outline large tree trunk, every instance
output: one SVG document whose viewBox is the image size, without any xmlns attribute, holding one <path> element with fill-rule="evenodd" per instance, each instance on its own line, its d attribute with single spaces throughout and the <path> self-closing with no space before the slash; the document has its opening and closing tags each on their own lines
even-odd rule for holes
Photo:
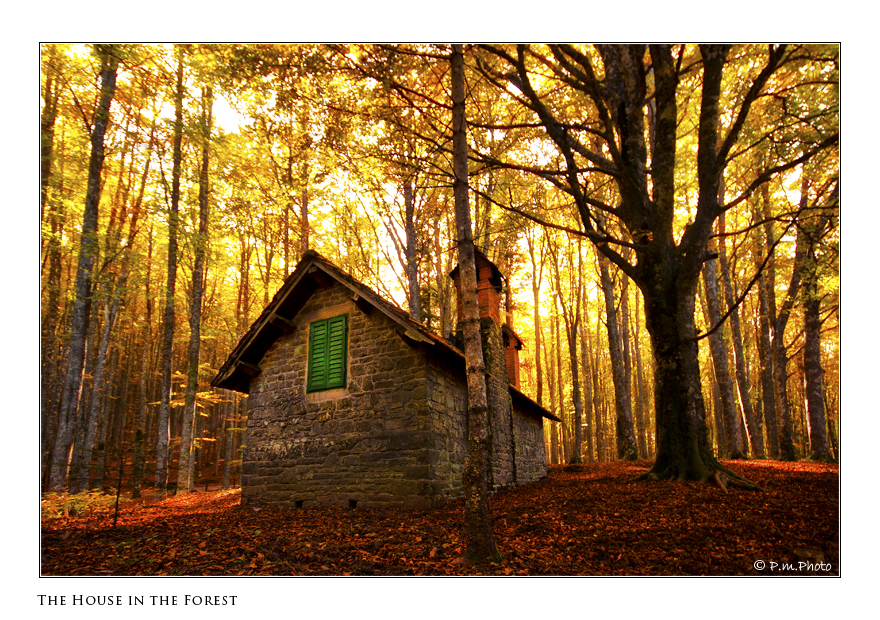
<svg viewBox="0 0 880 620">
<path fill-rule="evenodd" d="M 558 165 L 549 171 L 549 160 L 535 173 L 569 194 L 577 210 L 581 230 L 596 246 L 598 250 L 627 274 L 643 293 L 656 366 L 655 381 L 657 460 L 650 475 L 700 480 L 723 471 L 707 446 L 693 315 L 696 291 L 715 219 L 725 210 L 735 207 L 768 182 L 837 144 L 836 131 L 796 158 L 779 160 L 777 150 L 758 174 L 747 179 L 743 194 L 725 205 L 719 204 L 720 185 L 731 162 L 742 154 L 750 121 L 761 112 L 752 108 L 763 101 L 776 73 L 788 71 L 793 50 L 783 45 L 769 45 L 745 92 L 738 96 L 728 90 L 732 80 L 724 74 L 728 62 L 739 63 L 742 58 L 728 60 L 729 45 L 701 45 L 697 53 L 692 47 L 661 45 L 596 45 L 594 54 L 572 45 L 482 47 L 504 66 L 495 75 L 507 77 L 502 87 L 514 86 L 531 121 L 540 124 L 558 151 Z M 694 99 L 699 98 L 699 116 L 687 157 L 680 139 L 682 89 L 694 70 L 702 75 L 686 85 Z M 681 218 L 681 174 L 692 172 L 695 141 L 697 198 L 687 218 Z M 557 115 L 557 103 L 562 92 L 585 105 L 582 125 Z M 617 184 L 613 198 L 605 199 L 596 189 L 606 182 Z M 635 261 L 627 260 L 625 247 L 635 251 Z M 610 214 L 607 227 L 602 224 L 603 214 Z"/>
<path fill-rule="evenodd" d="M 708 259 L 707 247 L 714 220 L 721 212 L 718 200 L 724 160 L 736 137 L 733 133 L 719 146 L 721 83 L 728 46 L 701 46 L 703 78 L 698 136 L 697 172 L 699 193 L 695 218 L 676 245 L 668 224 L 655 225 L 650 242 L 640 255 L 635 280 L 642 291 L 645 302 L 646 323 L 652 341 L 655 361 L 655 400 L 657 435 L 657 455 L 653 468 L 644 476 L 700 481 L 712 478 L 723 488 L 729 483 L 752 488 L 756 487 L 722 466 L 713 455 L 706 434 L 704 405 L 701 388 L 697 339 L 694 318 L 696 294 L 703 263 Z M 652 155 L 654 198 L 658 211 L 654 221 L 662 222 L 674 212 L 674 157 L 676 134 L 676 78 L 668 48 L 651 47 L 651 56 L 655 63 L 657 122 L 655 129 L 655 151 Z M 637 194 L 630 201 L 630 208 L 639 209 Z M 633 99 L 630 104 L 642 104 Z"/>
<path fill-rule="evenodd" d="M 175 122 L 174 127 L 171 205 L 169 216 L 167 275 L 163 329 L 161 373 L 161 397 L 157 423 L 156 474 L 155 481 L 157 494 L 166 495 L 168 482 L 170 426 L 170 399 L 172 387 L 172 377 L 171 373 L 175 315 L 175 290 L 177 266 L 177 240 L 179 224 L 180 174 L 182 152 L 181 147 L 183 121 L 182 117 L 183 89 L 183 47 L 177 47 L 178 61 L 175 96 Z"/>
<path fill-rule="evenodd" d="M 199 220 L 198 233 L 195 240 L 195 259 L 192 276 L 190 315 L 190 338 L 188 352 L 188 369 L 183 418 L 178 476 L 178 490 L 192 492 L 194 487 L 193 471 L 194 465 L 193 450 L 196 409 L 196 396 L 198 389 L 202 306 L 203 300 L 203 286 L 208 228 L 209 200 L 208 174 L 209 168 L 209 143 L 212 124 L 212 91 L 209 87 L 202 92 L 202 126 L 203 134 L 202 157 L 199 181 Z"/>
<path fill-rule="evenodd" d="M 89 324 L 91 295 L 92 272 L 98 249 L 97 237 L 98 207 L 102 186 L 101 179 L 104 157 L 104 139 L 109 119 L 110 104 L 115 92 L 118 61 L 115 49 L 111 46 L 97 46 L 102 62 L 101 78 L 102 86 L 91 135 L 91 149 L 88 184 L 86 196 L 76 281 L 69 358 L 59 414 L 59 426 L 52 458 L 49 487 L 51 491 L 62 492 L 66 488 L 73 439 L 75 422 L 85 358 L 85 342 Z"/>
<path fill-rule="evenodd" d="M 755 487 L 728 470 L 717 461 L 708 442 L 705 423 L 705 408 L 700 383 L 698 349 L 694 319 L 694 304 L 697 282 L 695 277 L 688 280 L 678 279 L 680 283 L 643 291 L 645 301 L 646 323 L 652 342 L 656 362 L 655 377 L 655 403 L 657 418 L 657 456 L 652 469 L 642 477 L 649 479 L 705 480 L 713 479 L 723 487 L 730 484 L 751 488 Z"/>
<path fill-rule="evenodd" d="M 470 560 L 479 562 L 498 561 L 500 557 L 491 528 L 488 479 L 489 467 L 488 421 L 489 417 L 485 369 L 480 331 L 480 321 L 477 297 L 477 284 L 473 237 L 469 208 L 464 69 L 462 44 L 454 44 L 451 56 L 453 154 L 455 210 L 459 261 L 462 283 L 462 324 L 467 372 L 468 410 L 467 414 L 468 434 L 468 449 L 462 477 L 465 501 L 465 524 L 466 554 Z"/>
</svg>

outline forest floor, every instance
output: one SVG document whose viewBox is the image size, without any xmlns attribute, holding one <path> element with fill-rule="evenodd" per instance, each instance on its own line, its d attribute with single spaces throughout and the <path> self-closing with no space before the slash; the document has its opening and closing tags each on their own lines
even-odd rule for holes
<svg viewBox="0 0 880 620">
<path fill-rule="evenodd" d="M 198 492 L 155 501 L 122 503 L 116 528 L 111 506 L 74 516 L 42 519 L 42 575 L 53 575 L 725 575 L 839 575 L 839 477 L 837 465 L 751 461 L 725 461 L 729 468 L 762 486 L 762 492 L 674 482 L 628 482 L 634 476 L 649 469 L 650 462 L 554 466 L 545 480 L 494 494 L 491 500 L 494 534 L 505 559 L 496 565 L 472 566 L 461 563 L 463 507 L 461 499 L 432 510 L 241 507 L 239 490 Z"/>
</svg>

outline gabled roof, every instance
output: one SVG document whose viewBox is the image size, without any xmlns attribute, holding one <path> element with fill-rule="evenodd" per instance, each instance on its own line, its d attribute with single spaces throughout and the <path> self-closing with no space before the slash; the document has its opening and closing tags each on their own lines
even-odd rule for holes
<svg viewBox="0 0 880 620">
<path fill-rule="evenodd" d="M 269 304 L 240 340 L 211 382 L 211 386 L 248 393 L 251 379 L 260 373 L 259 362 L 276 340 L 293 329 L 293 319 L 311 296 L 320 286 L 333 280 L 350 290 L 352 301 L 367 314 L 375 308 L 397 325 L 397 331 L 407 341 L 435 349 L 437 353 L 451 356 L 464 362 L 464 353 L 446 340 L 429 331 L 426 327 L 410 318 L 406 312 L 384 299 L 371 289 L 342 271 L 331 262 L 313 250 L 308 250 L 277 292 Z M 533 413 L 552 420 L 560 421 L 557 417 L 511 386 L 511 395 L 514 400 Z"/>
</svg>

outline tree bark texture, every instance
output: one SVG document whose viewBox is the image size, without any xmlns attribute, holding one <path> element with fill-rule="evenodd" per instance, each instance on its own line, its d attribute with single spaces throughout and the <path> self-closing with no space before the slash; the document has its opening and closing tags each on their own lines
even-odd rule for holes
<svg viewBox="0 0 880 620">
<path fill-rule="evenodd" d="M 739 309 L 733 307 L 736 303 L 736 296 L 731 279 L 724 240 L 722 235 L 719 242 L 719 262 L 727 306 L 731 312 L 729 316 L 735 365 L 735 374 L 739 396 L 740 409 L 745 420 L 747 427 L 752 458 L 764 458 L 764 446 L 763 435 L 760 423 L 756 418 L 752 402 L 749 375 L 743 348 Z M 723 214 L 719 219 L 719 232 L 723 234 L 725 230 L 724 224 L 725 220 Z"/>
<path fill-rule="evenodd" d="M 101 176 L 104 159 L 104 139 L 109 121 L 110 105 L 115 92 L 118 62 L 115 49 L 111 46 L 98 46 L 97 50 L 101 58 L 101 90 L 92 128 L 88 183 L 85 205 L 75 288 L 75 300 L 71 320 L 70 351 L 59 416 L 59 425 L 53 452 L 49 488 L 56 492 L 63 492 L 68 482 L 68 474 L 75 423 L 85 358 L 85 342 L 89 324 L 91 299 L 92 272 L 98 251 L 97 227 L 98 221 L 98 206 L 102 189 Z"/>
<path fill-rule="evenodd" d="M 408 286 L 408 301 L 410 318 L 421 323 L 420 291 L 416 250 L 415 204 L 413 187 L 411 178 L 407 176 L 404 186 L 405 226 L 406 244 L 405 249 L 406 271 Z"/>
<path fill-rule="evenodd" d="M 810 439 L 810 459 L 820 461 L 833 461 L 828 439 L 823 380 L 824 371 L 821 364 L 821 334 L 820 299 L 818 287 L 818 268 L 816 247 L 826 225 L 826 216 L 820 215 L 805 218 L 798 231 L 799 242 L 806 247 L 804 260 L 803 279 L 804 335 L 803 365 L 804 377 L 804 388 Z"/>
<path fill-rule="evenodd" d="M 497 561 L 500 557 L 491 527 L 488 478 L 489 464 L 488 421 L 489 415 L 484 361 L 481 343 L 474 247 L 468 196 L 468 175 L 463 48 L 459 43 L 452 46 L 451 59 L 453 155 L 455 212 L 459 260 L 462 282 L 461 290 L 463 297 L 462 314 L 468 397 L 468 449 L 462 477 L 465 501 L 465 524 L 466 554 L 469 559 L 476 562 Z"/>
<path fill-rule="evenodd" d="M 541 349 L 541 340 L 542 332 L 541 328 L 540 295 L 540 290 L 541 278 L 543 270 L 543 252 L 538 262 L 536 261 L 535 250 L 534 246 L 536 242 L 531 233 L 527 231 L 527 242 L 529 254 L 531 262 L 533 278 L 531 278 L 533 298 L 535 346 L 536 392 L 536 401 L 539 405 L 543 405 L 543 375 Z M 540 269 L 537 263 L 540 262 Z"/>
<path fill-rule="evenodd" d="M 632 418 L 630 390 L 626 378 L 617 313 L 614 301 L 614 291 L 607 260 L 599 255 L 600 274 L 605 303 L 606 315 L 606 322 L 615 398 L 617 455 L 620 460 L 638 460 L 638 452 Z"/>
<path fill-rule="evenodd" d="M 190 314 L 190 338 L 188 350 L 188 368 L 183 419 L 178 477 L 178 490 L 192 492 L 194 487 L 193 469 L 194 465 L 193 448 L 196 425 L 196 397 L 198 388 L 203 287 L 208 228 L 209 206 L 209 144 L 212 125 L 212 91 L 209 86 L 202 92 L 202 128 L 203 134 L 202 157 L 199 180 L 199 220 L 198 231 L 195 241 L 195 260 L 192 275 Z"/>
<path fill-rule="evenodd" d="M 170 462 L 169 447 L 171 415 L 170 401 L 172 386 L 172 361 L 175 315 L 175 292 L 177 267 L 181 162 L 182 156 L 181 146 L 183 125 L 183 48 L 178 46 L 177 51 L 178 64 L 176 78 L 175 103 L 175 113 L 171 202 L 169 216 L 167 275 L 163 324 L 161 375 L 162 379 L 160 401 L 157 424 L 156 471 L 155 483 L 157 493 L 164 496 L 167 492 L 168 472 Z"/>
<path fill-rule="evenodd" d="M 721 399 L 725 441 L 720 451 L 724 458 L 746 458 L 742 450 L 742 440 L 732 380 L 730 376 L 728 353 L 722 329 L 718 328 L 708 338 L 713 362 L 715 378 L 719 389 Z M 707 261 L 703 267 L 703 274 L 707 311 L 709 321 L 708 330 L 720 324 L 721 316 L 718 299 L 716 269 L 715 261 Z"/>
<path fill-rule="evenodd" d="M 779 459 L 785 461 L 794 461 L 797 457 L 794 446 L 790 407 L 787 390 L 788 376 L 788 347 L 785 343 L 785 331 L 802 283 L 802 274 L 805 262 L 807 242 L 803 235 L 799 234 L 796 242 L 794 264 L 786 295 L 773 323 L 772 349 L 773 355 L 773 373 L 778 421 Z M 805 211 L 807 204 L 807 182 L 805 177 L 802 183 L 802 193 L 799 208 L 801 215 Z"/>
</svg>

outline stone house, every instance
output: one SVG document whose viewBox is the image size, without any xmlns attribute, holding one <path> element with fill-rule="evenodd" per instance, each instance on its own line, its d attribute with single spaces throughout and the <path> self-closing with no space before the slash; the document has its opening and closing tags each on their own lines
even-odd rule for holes
<svg viewBox="0 0 880 620">
<path fill-rule="evenodd" d="M 307 251 L 269 304 L 239 342 L 212 381 L 213 386 L 249 394 L 246 445 L 241 471 L 242 503 L 274 503 L 299 507 L 312 505 L 430 507 L 463 495 L 462 474 L 466 453 L 467 396 L 464 355 L 460 347 L 436 335 L 314 251 Z M 510 327 L 500 322 L 501 271 L 482 254 L 478 254 L 478 284 L 490 406 L 491 486 L 496 489 L 538 480 L 547 474 L 542 419 L 558 419 L 518 390 L 518 352 L 523 343 Z M 450 275 L 458 286 L 458 269 Z"/>
</svg>

